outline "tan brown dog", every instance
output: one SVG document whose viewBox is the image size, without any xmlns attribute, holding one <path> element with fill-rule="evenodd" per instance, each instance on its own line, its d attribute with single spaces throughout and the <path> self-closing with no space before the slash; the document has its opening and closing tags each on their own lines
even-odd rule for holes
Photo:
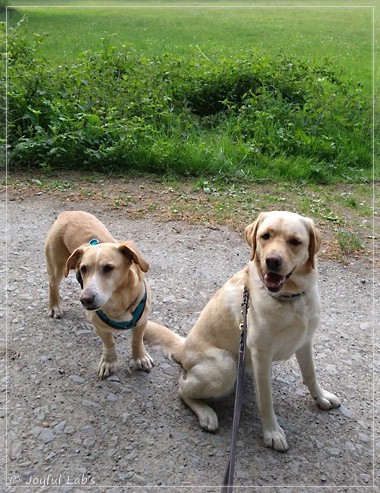
<svg viewBox="0 0 380 493">
<path fill-rule="evenodd" d="M 180 363 L 187 372 L 179 381 L 179 395 L 196 415 L 201 426 L 208 431 L 215 431 L 218 426 L 217 414 L 203 399 L 221 397 L 233 391 L 236 380 L 240 332 L 239 327 L 242 320 L 241 307 L 244 285 L 248 289 L 250 300 L 248 315 L 246 370 L 253 371 L 258 405 L 262 422 L 265 446 L 284 452 L 288 447 L 284 432 L 278 424 L 273 407 L 271 385 L 271 369 L 273 361 L 289 359 L 295 353 L 304 381 L 317 405 L 323 409 L 331 409 L 340 405 L 339 399 L 319 386 L 315 372 L 312 351 L 312 338 L 319 324 L 320 314 L 320 304 L 317 283 L 317 268 L 315 255 L 320 247 L 320 236 L 312 220 L 293 213 L 276 211 L 260 214 L 255 222 L 246 228 L 245 234 L 252 251 L 251 260 L 246 267 L 229 279 L 207 304 L 186 339 L 160 326 L 149 325 L 145 335 L 149 342 L 160 345 L 166 353 Z"/>
<path fill-rule="evenodd" d="M 147 324 L 150 306 L 150 291 L 144 280 L 144 274 L 150 268 L 135 245 L 128 241 L 117 242 L 103 224 L 91 214 L 80 211 L 67 211 L 60 214 L 48 232 L 45 245 L 45 252 L 49 282 L 49 311 L 52 318 L 60 318 L 62 314 L 59 290 L 60 281 L 73 269 L 77 269 L 77 277 L 82 286 L 80 301 L 86 309 L 86 316 L 103 342 L 103 352 L 98 369 L 99 378 L 109 377 L 117 358 L 113 333 L 126 329 L 132 329 L 132 367 L 149 372 L 153 365 L 153 360 L 144 348 L 143 335 Z"/>
</svg>

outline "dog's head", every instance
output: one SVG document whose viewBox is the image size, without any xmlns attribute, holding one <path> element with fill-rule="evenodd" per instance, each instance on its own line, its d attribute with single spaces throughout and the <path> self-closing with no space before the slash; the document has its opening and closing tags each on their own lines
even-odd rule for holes
<svg viewBox="0 0 380 493">
<path fill-rule="evenodd" d="M 149 266 L 135 245 L 130 242 L 125 241 L 118 243 L 100 243 L 96 245 L 91 245 L 85 244 L 76 249 L 67 260 L 65 272 L 66 277 L 71 269 L 77 269 L 83 284 L 80 300 L 87 310 L 95 310 L 106 305 L 111 298 L 121 288 L 129 285 L 134 286 L 136 282 L 135 276 L 142 276 L 142 272 L 148 272 Z M 132 264 L 136 264 L 140 268 L 136 270 L 131 269 Z"/>
<path fill-rule="evenodd" d="M 245 231 L 246 239 L 251 248 L 251 258 L 255 263 L 258 272 L 268 291 L 275 293 L 280 291 L 293 273 L 307 273 L 315 269 L 315 256 L 320 247 L 321 237 L 312 220 L 294 213 L 282 211 L 274 211 L 260 214 L 255 222 L 248 226 Z"/>
</svg>

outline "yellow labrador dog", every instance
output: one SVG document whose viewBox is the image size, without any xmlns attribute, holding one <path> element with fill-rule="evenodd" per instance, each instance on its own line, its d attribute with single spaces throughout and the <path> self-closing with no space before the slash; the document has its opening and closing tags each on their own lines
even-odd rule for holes
<svg viewBox="0 0 380 493">
<path fill-rule="evenodd" d="M 242 320 L 241 307 L 244 286 L 248 288 L 250 300 L 248 315 L 247 348 L 246 369 L 254 374 L 257 401 L 262 423 L 265 446 L 281 451 L 287 451 L 288 447 L 284 432 L 277 422 L 273 407 L 271 384 L 271 369 L 273 361 L 289 359 L 295 352 L 303 379 L 317 405 L 324 410 L 340 406 L 340 400 L 333 394 L 322 389 L 317 380 L 313 360 L 312 339 L 320 320 L 320 303 L 317 285 L 317 268 L 315 255 L 320 246 L 320 236 L 312 220 L 293 213 L 276 211 L 260 214 L 255 222 L 246 228 L 245 234 L 252 251 L 251 260 L 245 268 L 229 279 L 207 304 L 186 339 L 169 330 L 153 324 L 147 327 L 146 340 L 162 347 L 166 353 L 180 363 L 187 372 L 179 381 L 179 395 L 196 415 L 201 426 L 208 431 L 215 431 L 219 425 L 215 411 L 202 399 L 221 397 L 233 391 L 236 380 L 240 332 L 239 327 Z"/>
<path fill-rule="evenodd" d="M 77 269 L 77 278 L 82 286 L 80 301 L 85 308 L 87 317 L 94 327 L 97 334 L 103 341 L 103 351 L 98 370 L 99 377 L 104 378 L 110 375 L 117 358 L 113 333 L 128 329 L 132 329 L 132 367 L 149 372 L 153 365 L 153 360 L 145 349 L 143 342 L 144 331 L 147 324 L 150 305 L 150 291 L 144 280 L 144 275 L 150 267 L 133 243 L 127 241 L 117 242 L 103 224 L 91 214 L 80 211 L 67 211 L 60 214 L 48 232 L 45 245 L 45 254 L 49 279 L 49 310 L 51 317 L 59 319 L 62 315 L 59 288 L 62 278 L 67 275 L 71 269 Z"/>
</svg>

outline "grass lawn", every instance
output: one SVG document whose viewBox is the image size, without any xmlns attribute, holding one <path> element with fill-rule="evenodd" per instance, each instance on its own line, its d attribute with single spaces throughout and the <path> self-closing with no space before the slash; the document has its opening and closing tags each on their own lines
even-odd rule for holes
<svg viewBox="0 0 380 493">
<path fill-rule="evenodd" d="M 281 53 L 313 60 L 332 59 L 352 80 L 361 82 L 370 90 L 372 77 L 372 58 L 373 12 L 364 1 L 353 2 L 354 7 L 341 2 L 324 1 L 314 2 L 319 7 L 304 7 L 304 2 L 290 1 L 285 8 L 278 2 L 261 2 L 257 7 L 240 2 L 232 7 L 222 7 L 233 2 L 185 2 L 141 2 L 109 1 L 105 2 L 97 1 L 76 2 L 72 1 L 40 1 L 14 0 L 10 5 L 21 6 L 9 14 L 10 26 L 25 16 L 27 25 L 34 32 L 50 34 L 43 46 L 44 54 L 53 63 L 72 62 L 80 52 L 87 50 L 100 50 L 103 38 L 112 37 L 112 43 L 132 45 L 149 56 L 164 52 L 189 56 L 199 49 L 207 56 L 220 52 L 227 54 L 253 48 L 276 54 Z M 30 8 L 25 6 L 45 5 L 50 7 Z"/>
<path fill-rule="evenodd" d="M 141 2 L 111 1 L 81 1 L 13 0 L 8 3 L 15 8 L 8 11 L 9 26 L 14 26 L 21 18 L 32 33 L 47 33 L 47 38 L 39 49 L 52 66 L 75 63 L 79 54 L 85 51 L 99 51 L 107 41 L 116 46 L 132 46 L 149 58 L 163 54 L 185 56 L 189 58 L 201 55 L 207 58 L 220 54 L 234 57 L 249 49 L 260 50 L 273 56 L 278 55 L 306 60 L 312 64 L 330 61 L 341 79 L 354 86 L 360 84 L 364 89 L 364 98 L 371 104 L 373 85 L 373 58 L 374 42 L 374 9 L 364 0 L 348 2 L 328 0 L 316 1 L 313 6 L 305 6 L 305 2 L 297 0 L 271 2 L 264 1 L 252 6 L 252 2 L 200 1 L 196 2 L 164 0 Z M 380 4 L 380 0 L 372 3 L 376 11 Z"/>
</svg>

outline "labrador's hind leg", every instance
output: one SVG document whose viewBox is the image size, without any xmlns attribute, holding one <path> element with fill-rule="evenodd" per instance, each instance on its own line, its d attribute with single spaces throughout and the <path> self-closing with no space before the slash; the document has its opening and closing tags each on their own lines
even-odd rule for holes
<svg viewBox="0 0 380 493">
<path fill-rule="evenodd" d="M 215 431 L 218 427 L 218 419 L 214 410 L 201 399 L 224 397 L 233 391 L 236 379 L 237 364 L 236 359 L 231 353 L 225 350 L 214 349 L 207 352 L 202 360 L 190 369 L 185 376 L 181 377 L 179 384 L 179 394 L 182 400 L 190 407 L 197 417 L 201 427 L 210 432 Z"/>
</svg>

